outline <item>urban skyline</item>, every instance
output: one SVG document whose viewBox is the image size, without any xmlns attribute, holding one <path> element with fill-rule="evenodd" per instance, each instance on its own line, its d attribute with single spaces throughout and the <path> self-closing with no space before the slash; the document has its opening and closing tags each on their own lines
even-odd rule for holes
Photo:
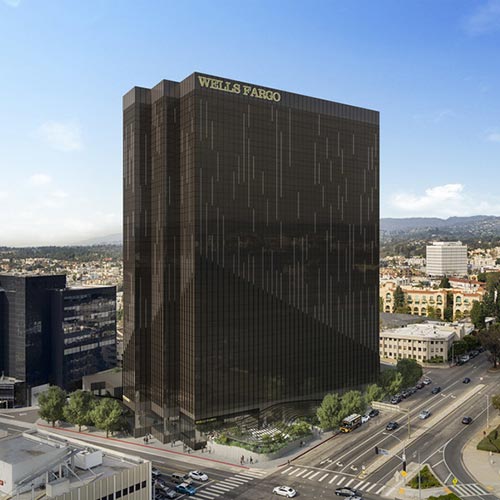
<svg viewBox="0 0 500 500">
<path fill-rule="evenodd" d="M 290 2 L 287 10 L 257 2 L 244 14 L 232 4 L 206 5 L 162 3 L 156 6 L 157 16 L 151 20 L 147 9 L 137 12 L 132 1 L 123 3 L 117 24 L 115 6 L 99 1 L 76 5 L 4 0 L 0 2 L 0 29 L 9 42 L 0 51 L 0 61 L 13 75 L 0 83 L 1 94 L 11 97 L 2 103 L 2 179 L 0 195 L 4 216 L 0 222 L 0 245 L 73 244 L 95 236 L 118 233 L 121 226 L 121 159 L 120 100 L 116 98 L 136 83 L 151 87 L 166 71 L 178 80 L 194 68 L 260 84 L 341 102 L 354 102 L 384 111 L 384 132 L 381 137 L 381 157 L 384 167 L 381 178 L 381 217 L 500 214 L 495 193 L 484 188 L 478 179 L 487 178 L 490 186 L 498 183 L 498 153 L 500 146 L 499 102 L 493 96 L 500 83 L 500 69 L 493 62 L 500 37 L 499 0 L 423 2 L 401 5 L 396 1 L 344 3 L 320 2 L 304 13 L 299 2 Z M 174 52 L 162 50 L 182 36 L 184 45 Z M 163 21 L 173 13 L 180 20 L 165 31 Z M 209 27 L 216 18 L 219 36 L 214 37 Z M 23 36 L 27 31 L 34 35 L 36 45 Z M 402 178 L 411 180 L 411 185 L 401 185 Z"/>
</svg>

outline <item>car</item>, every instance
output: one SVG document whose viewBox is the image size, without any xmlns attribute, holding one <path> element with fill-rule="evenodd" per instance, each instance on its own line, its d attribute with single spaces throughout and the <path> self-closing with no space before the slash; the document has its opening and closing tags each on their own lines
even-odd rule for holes
<svg viewBox="0 0 500 500">
<path fill-rule="evenodd" d="M 284 496 L 288 498 L 290 498 L 295 497 L 297 493 L 296 492 L 293 488 L 286 486 L 278 486 L 273 489 L 273 494 L 279 495 L 280 496 Z"/>
<path fill-rule="evenodd" d="M 469 357 L 475 357 L 480 354 L 479 350 L 475 350 L 471 351 L 469 355 L 471 356 Z"/>
<path fill-rule="evenodd" d="M 371 418 L 375 418 L 374 417 L 379 415 L 379 410 L 377 409 L 371 409 L 369 413 L 368 412 L 368 416 Z"/>
<path fill-rule="evenodd" d="M 463 379 L 463 383 L 466 384 L 470 383 L 471 381 L 472 380 L 468 377 L 466 377 Z"/>
<path fill-rule="evenodd" d="M 438 394 L 441 390 L 442 389 L 438 386 L 437 386 L 433 388 L 431 392 L 433 394 Z"/>
<path fill-rule="evenodd" d="M 190 471 L 188 474 L 189 477 L 194 480 L 204 482 L 209 480 L 208 475 L 200 471 L 194 470 L 196 471 Z"/>
<path fill-rule="evenodd" d="M 472 417 L 468 416 L 464 416 L 462 420 L 462 424 L 468 425 L 472 423 Z"/>
<path fill-rule="evenodd" d="M 419 418 L 422 419 L 426 419 L 430 417 L 431 413 L 429 410 L 424 410 L 419 414 Z"/>
<path fill-rule="evenodd" d="M 464 363 L 468 362 L 470 360 L 470 356 L 466 354 L 465 355 L 461 355 L 459 359 L 461 361 Z"/>
<path fill-rule="evenodd" d="M 420 381 L 416 384 L 415 388 L 420 390 L 420 389 L 424 388 L 425 384 L 421 381 Z"/>
<path fill-rule="evenodd" d="M 408 389 L 409 390 L 411 394 L 413 394 L 417 392 L 417 387 L 415 386 Z"/>
<path fill-rule="evenodd" d="M 197 491 L 195 487 L 185 482 L 176 486 L 176 491 L 179 493 L 186 494 L 190 496 L 195 495 Z"/>
<path fill-rule="evenodd" d="M 358 492 L 354 489 L 349 487 L 340 487 L 335 490 L 335 495 L 340 496 L 350 497 L 354 497 L 358 496 Z"/>
<path fill-rule="evenodd" d="M 151 472 L 153 480 L 154 479 L 156 479 L 160 477 L 161 473 L 157 468 L 153 467 L 152 466 Z"/>
<path fill-rule="evenodd" d="M 456 363 L 457 366 L 461 366 L 461 365 L 465 364 L 465 361 L 461 360 L 463 359 L 458 359 L 458 361 Z"/>
<path fill-rule="evenodd" d="M 362 416 L 361 421 L 363 423 L 365 423 L 369 421 L 370 420 L 370 416 L 367 414 L 366 414 Z"/>
<path fill-rule="evenodd" d="M 423 379 L 422 382 L 425 385 L 430 385 L 432 382 L 433 381 L 429 378 L 427 377 Z"/>
<path fill-rule="evenodd" d="M 403 390 L 401 394 L 402 398 L 406 399 L 407 398 L 413 394 L 408 390 Z"/>
<path fill-rule="evenodd" d="M 392 405 L 393 404 L 397 404 L 400 403 L 402 399 L 400 395 L 398 394 L 392 397 L 390 401 Z"/>
<path fill-rule="evenodd" d="M 399 426 L 398 422 L 392 421 L 386 425 L 386 429 L 387 431 L 391 431 L 396 430 Z"/>
</svg>

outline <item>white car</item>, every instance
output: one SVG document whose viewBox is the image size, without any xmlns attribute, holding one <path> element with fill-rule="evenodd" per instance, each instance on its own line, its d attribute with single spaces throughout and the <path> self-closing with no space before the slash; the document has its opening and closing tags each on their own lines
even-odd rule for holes
<svg viewBox="0 0 500 500">
<path fill-rule="evenodd" d="M 419 414 L 419 418 L 422 419 L 427 419 L 429 416 L 430 418 L 431 412 L 428 410 L 424 410 Z"/>
<path fill-rule="evenodd" d="M 208 475 L 200 471 L 190 471 L 188 475 L 192 479 L 203 482 L 208 481 Z"/>
<path fill-rule="evenodd" d="M 361 422 L 364 423 L 368 422 L 370 419 L 369 415 L 365 414 L 367 415 L 363 415 L 361 419 Z"/>
<path fill-rule="evenodd" d="M 273 494 L 274 494 L 287 497 L 287 498 L 291 498 L 296 496 L 296 492 L 293 488 L 286 486 L 278 486 L 273 489 Z"/>
</svg>

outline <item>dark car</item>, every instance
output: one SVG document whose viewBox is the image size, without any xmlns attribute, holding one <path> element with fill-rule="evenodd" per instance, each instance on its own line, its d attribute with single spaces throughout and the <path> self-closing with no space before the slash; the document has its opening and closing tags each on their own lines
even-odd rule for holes
<svg viewBox="0 0 500 500">
<path fill-rule="evenodd" d="M 420 381 L 420 382 L 417 383 L 415 387 L 417 388 L 415 389 L 422 389 L 426 386 L 425 385 L 424 383 Z"/>
<path fill-rule="evenodd" d="M 470 383 L 471 381 L 472 380 L 468 377 L 466 377 L 463 379 L 463 383 L 466 384 Z"/>
<path fill-rule="evenodd" d="M 403 390 L 401 394 L 402 398 L 406 399 L 407 398 L 413 394 L 409 391 L 411 390 Z"/>
<path fill-rule="evenodd" d="M 438 386 L 436 387 L 434 387 L 431 392 L 433 394 L 438 394 L 441 390 L 442 389 Z"/>
<path fill-rule="evenodd" d="M 369 417 L 372 418 L 379 415 L 379 410 L 375 409 L 372 409 L 368 414 Z"/>
<path fill-rule="evenodd" d="M 462 418 L 462 424 L 468 425 L 472 423 L 472 417 L 466 416 Z"/>
<path fill-rule="evenodd" d="M 344 496 L 348 497 L 357 496 L 358 494 L 357 490 L 354 489 L 349 487 L 340 487 L 342 488 L 337 488 L 334 493 L 338 496 Z"/>
<path fill-rule="evenodd" d="M 184 482 L 176 486 L 176 491 L 179 493 L 186 494 L 190 496 L 196 494 L 196 488 L 189 484 Z"/>
<path fill-rule="evenodd" d="M 391 431 L 396 430 L 399 426 L 398 422 L 392 421 L 386 425 L 386 429 L 387 431 Z"/>
<path fill-rule="evenodd" d="M 392 405 L 393 404 L 397 404 L 400 403 L 402 399 L 400 395 L 398 394 L 392 397 L 390 401 Z"/>
<path fill-rule="evenodd" d="M 477 357 L 475 356 L 479 355 L 479 351 L 478 350 L 474 350 L 470 352 L 469 355 L 471 357 Z"/>
</svg>

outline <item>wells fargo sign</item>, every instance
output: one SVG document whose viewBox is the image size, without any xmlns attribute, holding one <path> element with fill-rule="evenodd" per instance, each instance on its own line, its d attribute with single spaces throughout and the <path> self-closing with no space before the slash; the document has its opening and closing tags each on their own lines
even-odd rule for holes
<svg viewBox="0 0 500 500">
<path fill-rule="evenodd" d="M 239 83 L 205 76 L 198 76 L 198 80 L 201 87 L 236 94 L 242 95 L 275 102 L 279 102 L 281 99 L 281 94 L 276 91 Z"/>
</svg>

